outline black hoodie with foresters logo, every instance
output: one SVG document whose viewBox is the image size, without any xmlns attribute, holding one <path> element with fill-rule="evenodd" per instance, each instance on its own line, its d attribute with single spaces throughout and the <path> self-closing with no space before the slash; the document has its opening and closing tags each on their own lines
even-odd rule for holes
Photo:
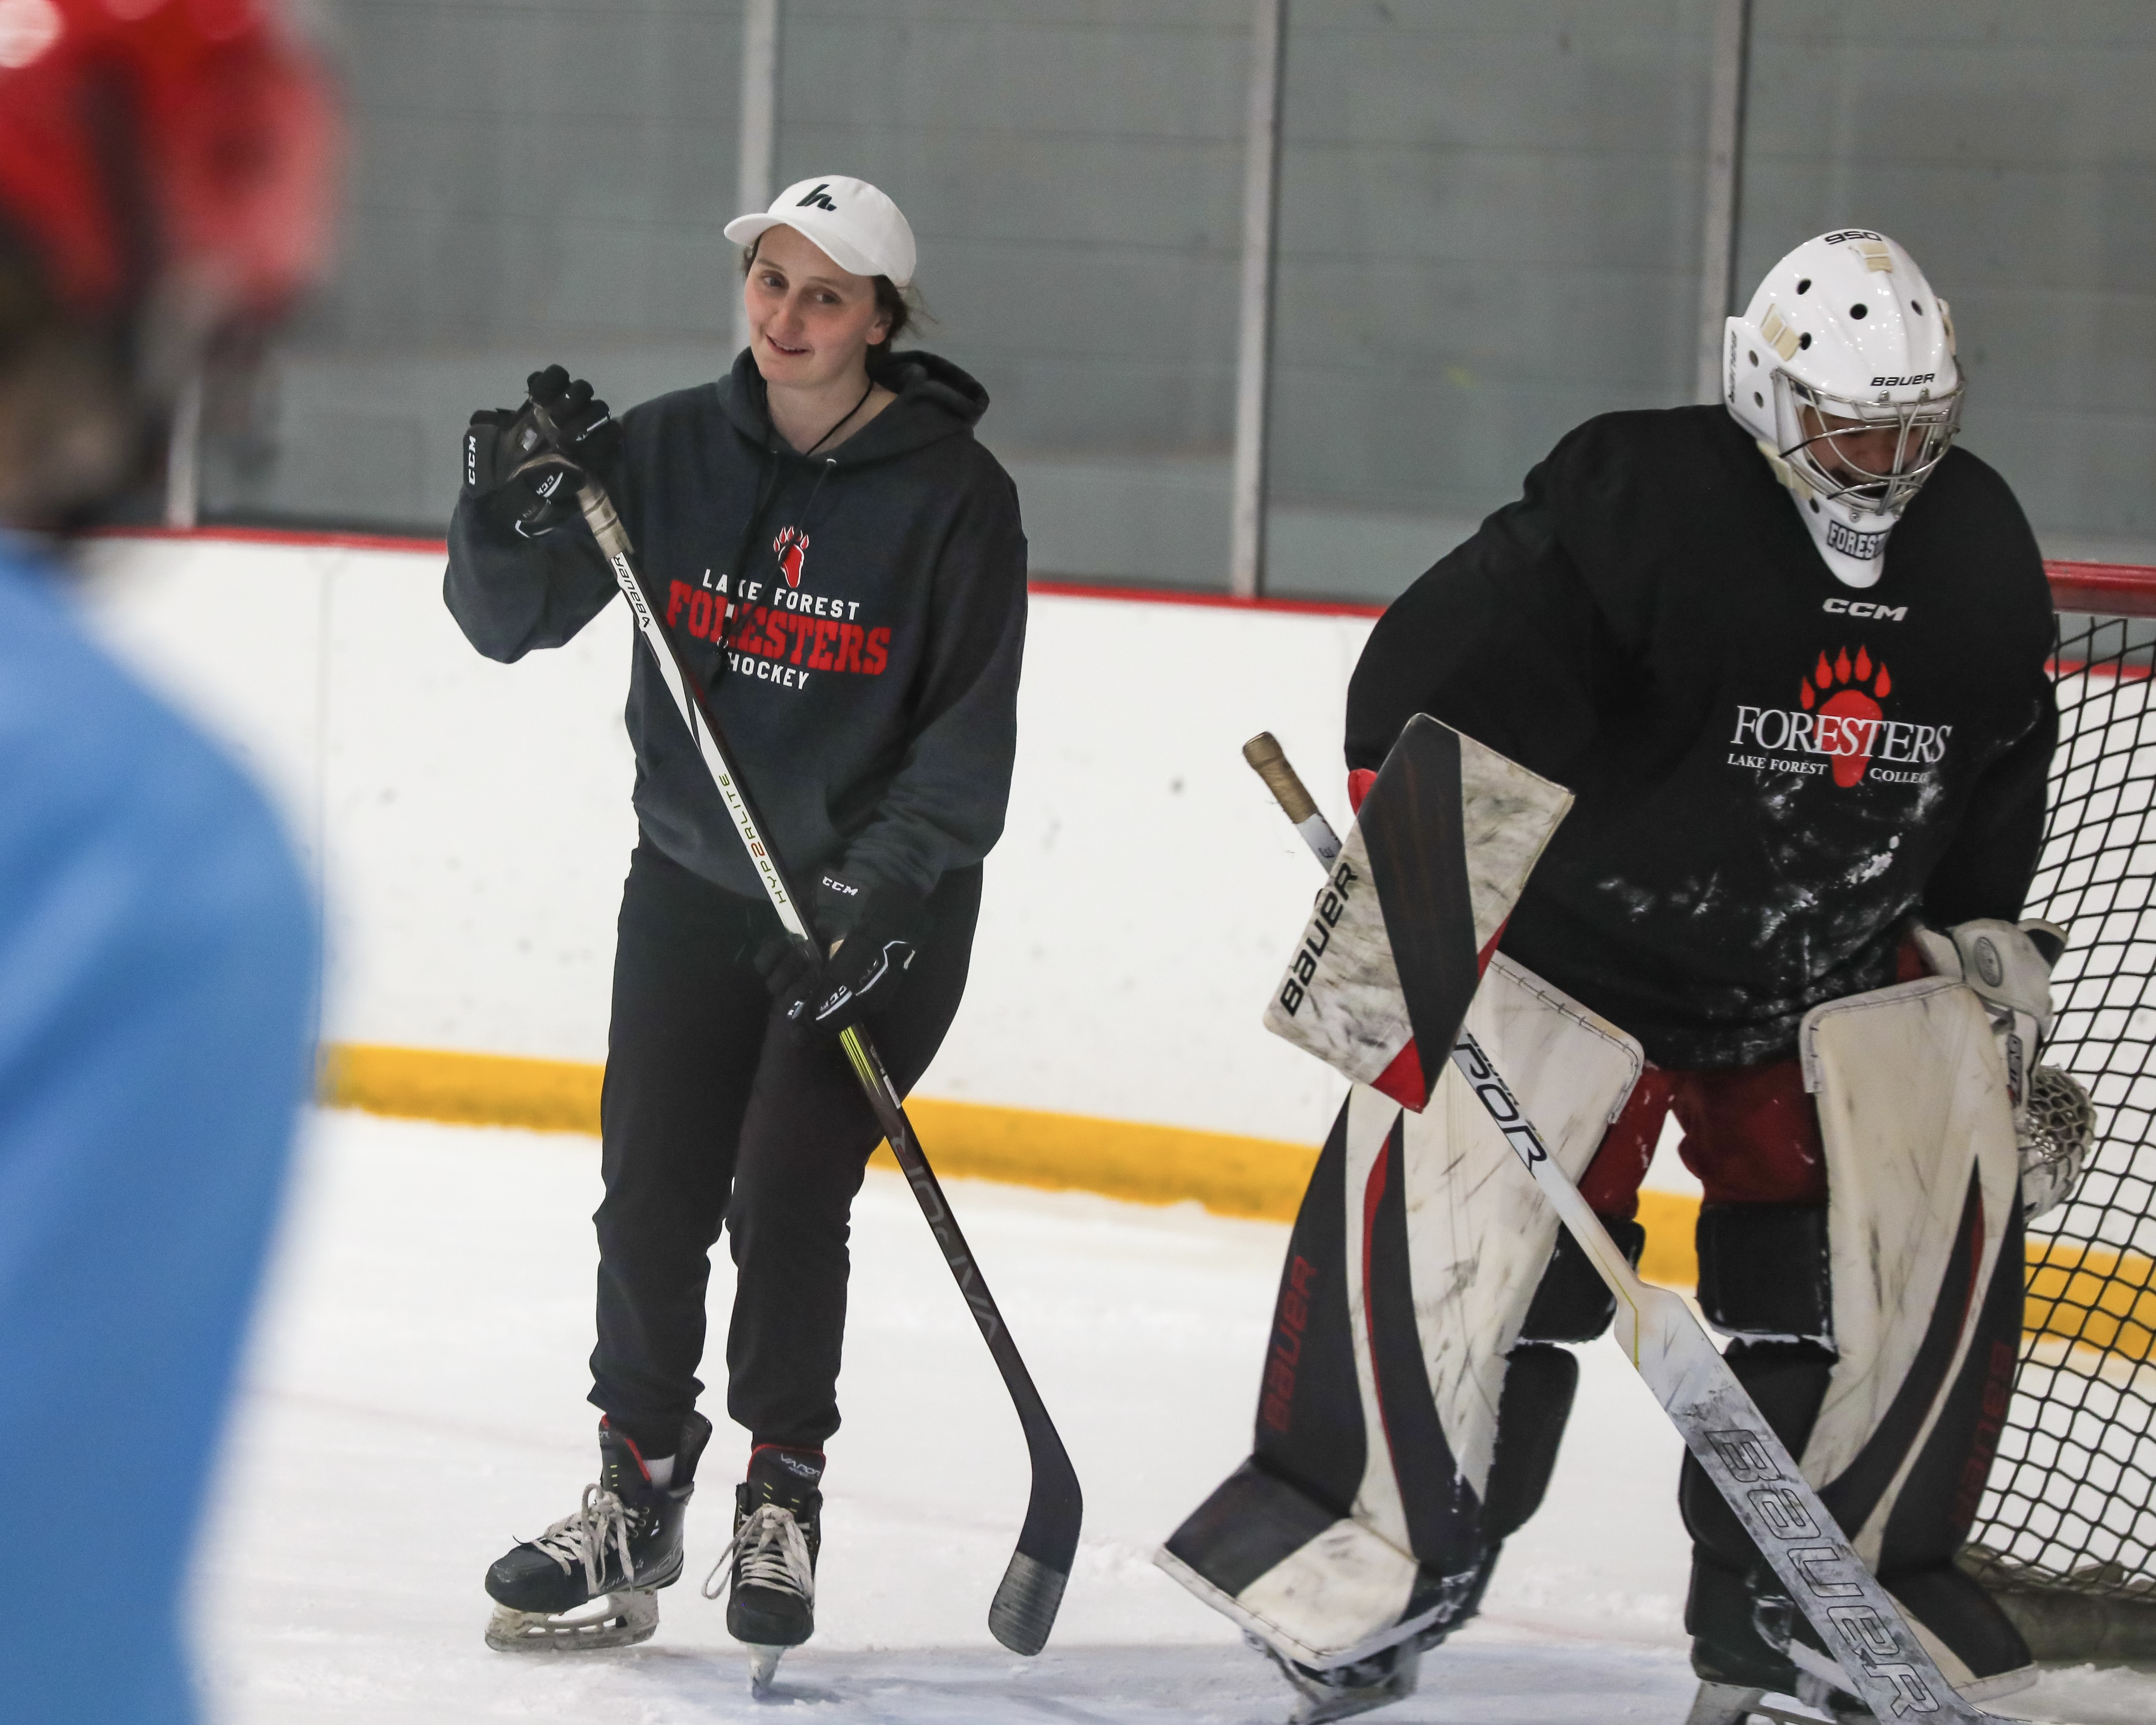
<svg viewBox="0 0 2156 1725">
<path fill-rule="evenodd" d="M 1936 924 L 2019 914 L 2036 863 L 2057 712 L 2046 670 L 2053 620 L 2041 557 L 2021 511 L 1999 475 L 1962 449 L 1948 453 L 1893 529 L 1878 583 L 1855 590 L 1831 576 L 1767 459 L 1718 405 L 1604 415 L 1568 434 L 1527 477 L 1522 500 L 1499 511 L 1397 600 L 1376 626 L 1350 685 L 1346 750 L 1350 768 L 1376 768 L 1409 716 L 1424 711 L 1573 791 L 1578 797 L 1512 914 L 1502 949 L 1640 1038 L 1656 1065 L 1697 1070 L 1788 1057 L 1803 1013 L 1815 1004 L 1893 982 L 1898 923 L 1912 912 Z"/>
<path fill-rule="evenodd" d="M 703 685 L 779 855 L 798 880 L 837 867 L 859 886 L 886 884 L 927 893 L 945 872 L 978 864 L 1001 834 L 1014 752 L 1016 701 L 1026 612 L 1026 548 L 1013 482 L 972 434 L 988 398 L 973 377 L 936 356 L 910 350 L 879 362 L 875 374 L 898 398 L 828 454 L 799 457 L 773 430 L 761 378 L 745 352 L 727 378 L 654 398 L 624 415 L 622 454 L 607 479 L 654 605 Z M 617 584 L 581 521 L 532 541 L 487 505 L 465 500 L 452 521 L 444 599 L 474 647 L 502 662 L 566 642 L 618 594 Z M 704 765 L 641 640 L 634 639 L 626 721 L 638 764 L 634 803 L 644 837 L 675 860 L 728 891 L 760 900 L 762 892 Z"/>
</svg>

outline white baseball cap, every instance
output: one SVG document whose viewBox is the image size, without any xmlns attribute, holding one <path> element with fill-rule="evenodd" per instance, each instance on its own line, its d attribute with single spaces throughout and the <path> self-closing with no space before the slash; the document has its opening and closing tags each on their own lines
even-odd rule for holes
<svg viewBox="0 0 2156 1725">
<path fill-rule="evenodd" d="M 913 234 L 903 213 L 886 194 L 865 181 L 843 176 L 819 176 L 799 181 L 780 193 L 767 212 L 742 215 L 727 223 L 723 231 L 728 239 L 747 247 L 773 226 L 790 226 L 814 242 L 844 270 L 856 275 L 888 277 L 898 288 L 908 285 L 916 264 L 916 249 Z"/>
</svg>

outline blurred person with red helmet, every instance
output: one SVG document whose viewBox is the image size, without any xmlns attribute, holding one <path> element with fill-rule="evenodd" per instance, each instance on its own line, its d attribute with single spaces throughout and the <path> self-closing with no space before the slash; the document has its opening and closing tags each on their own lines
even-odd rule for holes
<svg viewBox="0 0 2156 1725">
<path fill-rule="evenodd" d="M 315 955 L 309 893 L 264 798 L 219 752 L 86 640 L 63 591 L 64 533 L 153 475 L 178 391 L 213 343 L 267 326 L 310 277 L 323 249 L 335 136 L 326 82 L 269 6 L 246 0 L 0 0 L 0 778 L 9 792 L 0 809 L 0 1422 L 54 1457 L 59 1502 L 18 1521 L 13 1553 L 38 1603 L 0 1620 L 0 1659 L 9 1717 L 166 1723 L 194 1717 L 175 1606 L 237 1347 L 259 1270 L 308 1065 Z"/>
<path fill-rule="evenodd" d="M 0 519 L 17 526 L 64 524 L 148 474 L 178 389 L 212 341 L 274 321 L 320 266 L 327 235 L 329 172 L 335 137 L 326 84 L 280 27 L 268 0 L 5 0 L 0 6 Z"/>
</svg>

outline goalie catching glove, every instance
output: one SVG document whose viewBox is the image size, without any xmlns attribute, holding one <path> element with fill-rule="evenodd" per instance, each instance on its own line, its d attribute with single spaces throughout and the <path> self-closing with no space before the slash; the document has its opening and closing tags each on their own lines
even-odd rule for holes
<svg viewBox="0 0 2156 1725">
<path fill-rule="evenodd" d="M 537 538 L 580 514 L 576 492 L 588 474 L 609 466 L 619 450 L 621 430 L 605 402 L 595 398 L 588 382 L 571 379 L 564 367 L 555 364 L 527 377 L 528 401 L 523 408 L 482 410 L 471 415 L 464 445 L 464 489 L 473 496 L 496 495 L 523 536 Z M 543 409 L 556 428 L 551 439 L 539 424 L 534 408 Z"/>
<path fill-rule="evenodd" d="M 1987 917 L 1963 922 L 1945 932 L 1919 928 L 1915 940 L 1935 973 L 1963 980 L 1984 1002 L 2001 1046 L 2020 1155 L 2024 1219 L 2031 1220 L 2064 1202 L 2076 1184 L 2094 1141 L 2096 1123 L 2092 1100 L 2079 1082 L 2061 1069 L 2037 1065 L 2036 1058 L 2054 1026 L 2049 977 L 2067 942 L 2066 929 L 2034 918 L 2017 924 Z"/>
<path fill-rule="evenodd" d="M 2026 1125 L 2016 1121 L 2020 1151 L 2024 1221 L 2034 1219 L 2066 1202 L 2077 1185 L 2095 1142 L 2097 1124 L 2092 1101 L 2086 1088 L 2061 1068 L 2036 1066 L 2025 1109 Z"/>
<path fill-rule="evenodd" d="M 755 962 L 787 1020 L 835 1038 L 869 1013 L 882 1011 L 896 995 L 914 959 L 926 903 L 923 896 L 902 887 L 860 885 L 828 871 L 819 880 L 814 924 L 822 942 L 829 943 L 824 958 L 780 933 L 770 937 L 755 955 Z"/>
</svg>

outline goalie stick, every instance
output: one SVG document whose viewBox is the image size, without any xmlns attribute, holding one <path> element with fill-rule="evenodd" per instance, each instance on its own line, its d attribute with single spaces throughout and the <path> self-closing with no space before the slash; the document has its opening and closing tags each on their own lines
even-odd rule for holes
<svg viewBox="0 0 2156 1725">
<path fill-rule="evenodd" d="M 1881 1721 L 2009 1722 L 1973 1707 L 1949 1686 L 1887 1592 L 1853 1548 L 1681 1296 L 1643 1282 L 1545 1145 L 1492 1063 L 1463 1027 L 1452 1027 L 1451 1061 L 1617 1301 L 1616 1337 L 1691 1452 L 1833 1656 L 1824 1656 L 1793 1636 L 1786 1651 L 1794 1665 L 1815 1680 L 1854 1692 Z M 1330 868 L 1342 845 L 1272 735 L 1263 732 L 1244 747 L 1245 758 L 1265 781 L 1322 865 Z M 1420 1025 L 1433 1009 L 1414 1009 L 1436 993 L 1411 962 L 1419 941 L 1401 939 L 1394 949 L 1411 1018 Z"/>
<path fill-rule="evenodd" d="M 867 1027 L 858 1024 L 844 1030 L 840 1045 L 986 1342 L 1015 1407 L 1029 1450 L 1032 1487 L 1015 1550 L 989 1608 L 988 1627 L 999 1643 L 1021 1656 L 1039 1654 L 1048 1640 L 1075 1553 L 1082 1515 L 1082 1491 L 1066 1450 L 924 1154 Z M 814 947 L 801 904 L 736 772 L 705 696 L 669 633 L 660 624 L 643 588 L 631 542 L 602 482 L 588 475 L 578 494 L 580 507 L 788 937 L 802 948 Z M 529 411 L 551 444 L 557 434 L 550 416 L 535 403 Z"/>
</svg>

